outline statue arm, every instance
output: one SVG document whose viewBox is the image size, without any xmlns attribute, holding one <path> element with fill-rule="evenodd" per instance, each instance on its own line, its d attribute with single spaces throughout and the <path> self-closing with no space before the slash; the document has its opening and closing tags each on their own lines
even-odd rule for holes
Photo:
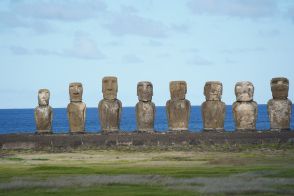
<svg viewBox="0 0 294 196">
<path fill-rule="evenodd" d="M 53 114 L 53 110 L 51 106 L 49 106 L 50 108 L 50 130 L 52 130 Z"/>
<path fill-rule="evenodd" d="M 187 109 L 188 107 L 187 111 L 188 113 L 187 112 L 188 122 L 188 126 L 189 124 L 190 116 L 191 108 L 191 104 L 189 100 L 187 100 L 187 105 L 188 105 Z"/>
<path fill-rule="evenodd" d="M 235 110 L 237 106 L 237 102 L 234 102 L 232 106 L 232 110 L 235 123 L 236 126 L 237 115 L 236 112 L 236 110 Z"/>
<path fill-rule="evenodd" d="M 122 103 L 119 99 L 118 101 L 119 107 L 119 114 L 118 118 L 119 116 L 118 124 L 118 128 L 120 128 L 121 115 L 122 111 Z"/>
<path fill-rule="evenodd" d="M 34 111 L 34 115 L 35 119 L 36 127 L 38 130 L 38 124 L 39 124 L 37 116 L 37 106 Z"/>
<path fill-rule="evenodd" d="M 255 102 L 254 101 L 255 107 L 255 118 L 257 122 L 258 112 L 258 104 Z"/>
<path fill-rule="evenodd" d="M 83 115 L 84 119 L 83 120 L 85 124 L 86 118 L 86 104 L 84 104 L 84 108 Z"/>
<path fill-rule="evenodd" d="M 156 107 L 154 103 L 152 101 L 153 109 L 153 119 L 155 122 L 156 109 Z"/>
<path fill-rule="evenodd" d="M 289 103 L 289 105 L 288 105 L 290 113 L 289 114 L 291 118 L 292 110 L 292 103 L 290 99 L 288 99 Z"/>
</svg>

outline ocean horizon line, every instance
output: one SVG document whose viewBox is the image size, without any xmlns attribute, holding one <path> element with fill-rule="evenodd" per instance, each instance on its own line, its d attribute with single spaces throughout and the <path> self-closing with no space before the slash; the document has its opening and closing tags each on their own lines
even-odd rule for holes
<svg viewBox="0 0 294 196">
<path fill-rule="evenodd" d="M 35 109 L 35 107 L 33 108 L 0 108 L 0 110 L 22 110 L 31 109 Z M 68 107 L 53 107 L 50 105 L 53 109 L 65 109 Z M 87 106 L 88 109 L 95 108 L 97 108 L 98 110 L 98 106 L 89 106 L 89 107 Z M 124 108 L 133 108 L 136 106 L 121 106 Z M 191 107 L 201 107 L 201 105 L 191 105 Z M 166 106 L 159 105 L 159 106 L 156 105 L 156 107 L 166 107 Z M 268 105 L 265 103 L 261 103 L 263 104 L 257 104 L 260 105 Z M 228 105 L 226 103 L 226 106 L 232 106 L 232 104 Z"/>
</svg>

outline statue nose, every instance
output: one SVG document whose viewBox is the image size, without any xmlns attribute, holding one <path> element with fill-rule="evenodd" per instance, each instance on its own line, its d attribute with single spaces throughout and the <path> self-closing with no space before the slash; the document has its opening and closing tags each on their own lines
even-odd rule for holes
<svg viewBox="0 0 294 196">
<path fill-rule="evenodd" d="M 78 92 L 78 88 L 77 85 L 74 89 L 74 92 L 77 93 Z"/>
</svg>

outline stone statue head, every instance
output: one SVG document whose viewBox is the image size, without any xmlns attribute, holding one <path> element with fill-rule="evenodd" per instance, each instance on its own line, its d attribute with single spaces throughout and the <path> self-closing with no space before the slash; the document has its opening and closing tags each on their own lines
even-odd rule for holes
<svg viewBox="0 0 294 196">
<path fill-rule="evenodd" d="M 272 95 L 274 99 L 287 99 L 288 95 L 289 85 L 289 80 L 287 78 L 281 77 L 277 77 L 279 78 L 273 78 L 271 81 L 271 87 Z"/>
<path fill-rule="evenodd" d="M 73 102 L 81 102 L 82 100 L 83 88 L 82 83 L 76 82 L 72 83 L 70 83 L 69 86 L 70 101 Z"/>
<path fill-rule="evenodd" d="M 107 76 L 109 77 L 104 77 L 102 81 L 102 86 L 103 98 L 109 100 L 113 100 L 117 98 L 118 86 L 117 81 L 117 77 Z"/>
<path fill-rule="evenodd" d="M 244 102 L 248 101 L 252 101 L 253 99 L 254 91 L 254 87 L 252 83 L 248 81 L 245 81 L 241 82 L 237 82 L 235 86 L 235 93 L 237 101 L 244 101 Z"/>
<path fill-rule="evenodd" d="M 170 84 L 170 91 L 171 99 L 178 100 L 184 100 L 185 98 L 185 96 L 187 92 L 187 83 L 184 81 L 171 81 Z"/>
<path fill-rule="evenodd" d="M 38 102 L 39 106 L 48 106 L 49 104 L 50 95 L 50 91 L 47 89 L 40 89 L 38 92 Z"/>
<path fill-rule="evenodd" d="M 137 84 L 137 95 L 140 101 L 150 101 L 152 100 L 153 92 L 153 86 L 151 82 L 146 81 L 142 81 Z"/>
<path fill-rule="evenodd" d="M 222 83 L 218 81 L 209 81 L 205 83 L 204 90 L 204 94 L 205 96 L 207 101 L 220 101 L 221 99 L 223 87 Z"/>
</svg>

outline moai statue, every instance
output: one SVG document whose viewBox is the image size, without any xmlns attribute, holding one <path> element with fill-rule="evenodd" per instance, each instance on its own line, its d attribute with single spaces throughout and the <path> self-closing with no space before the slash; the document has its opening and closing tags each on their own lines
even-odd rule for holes
<svg viewBox="0 0 294 196">
<path fill-rule="evenodd" d="M 185 99 L 185 96 L 187 92 L 187 85 L 185 81 L 171 81 L 170 84 L 170 91 L 171 99 L 167 101 L 166 105 L 166 109 L 168 122 L 168 126 L 169 130 L 173 132 L 182 131 L 188 131 L 189 122 L 190 118 L 190 112 L 191 106 L 190 101 Z"/>
<path fill-rule="evenodd" d="M 136 117 L 137 131 L 140 132 L 154 132 L 154 126 L 155 114 L 156 110 L 155 105 L 151 100 L 152 100 L 153 92 L 153 86 L 151 82 L 143 81 L 144 82 L 139 82 L 137 85 L 137 94 L 139 101 L 136 105 Z"/>
<path fill-rule="evenodd" d="M 206 101 L 202 103 L 202 111 L 203 127 L 204 131 L 212 131 L 210 130 L 217 131 L 224 131 L 224 123 L 226 110 L 226 106 L 224 102 L 221 101 L 222 92 L 223 86 L 221 82 L 215 81 L 208 81 L 210 82 L 206 82 L 204 89 L 204 94 L 206 98 Z"/>
<path fill-rule="evenodd" d="M 67 107 L 67 113 L 69 121 L 70 133 L 84 133 L 85 131 L 86 108 L 86 104 L 82 102 L 82 100 L 83 88 L 82 83 L 76 83 L 71 83 L 69 84 L 69 88 L 70 102 Z"/>
<path fill-rule="evenodd" d="M 104 77 L 102 81 L 102 86 L 103 98 L 99 103 L 98 107 L 99 111 L 99 115 L 102 132 L 105 133 L 118 132 L 120 128 L 120 121 L 122 109 L 122 105 L 121 101 L 117 99 L 118 86 L 116 77 Z"/>
<path fill-rule="evenodd" d="M 273 99 L 269 100 L 267 104 L 267 109 L 269 117 L 271 130 L 275 130 L 279 131 L 284 130 L 290 130 L 290 122 L 291 112 L 292 102 L 288 99 L 289 81 L 287 78 L 281 78 L 283 77 L 279 78 L 273 78 L 271 81 L 271 88 Z"/>
<path fill-rule="evenodd" d="M 52 133 L 52 125 L 53 115 L 53 111 L 50 105 L 49 106 L 50 93 L 48 89 L 40 89 L 38 92 L 38 102 L 39 106 L 36 107 L 34 113 L 36 125 L 36 133 L 41 134 L 45 134 Z"/>
<path fill-rule="evenodd" d="M 252 131 L 256 130 L 257 112 L 258 111 L 257 104 L 254 100 L 253 102 L 254 87 L 252 83 L 247 81 L 243 82 L 240 82 L 236 83 L 235 88 L 236 102 L 234 102 L 233 107 L 233 112 L 235 123 L 236 129 L 237 131 L 241 130 L 239 131 L 245 130 Z"/>
</svg>

